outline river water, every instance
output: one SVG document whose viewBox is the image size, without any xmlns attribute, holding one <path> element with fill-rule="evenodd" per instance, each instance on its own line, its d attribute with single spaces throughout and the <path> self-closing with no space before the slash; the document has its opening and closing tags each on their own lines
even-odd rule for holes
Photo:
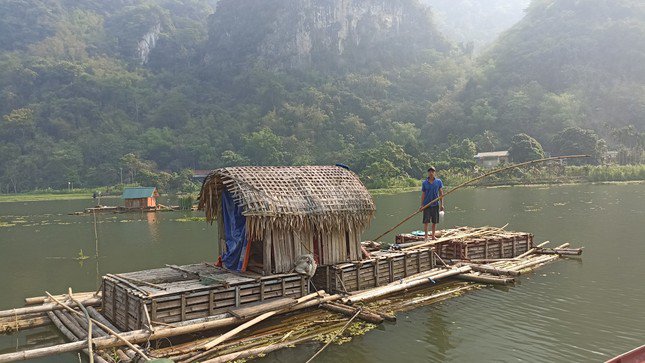
<svg viewBox="0 0 645 363">
<path fill-rule="evenodd" d="M 578 362 L 601 361 L 645 343 L 645 184 L 610 184 L 536 187 L 483 188 L 463 190 L 447 198 L 444 227 L 459 225 L 480 226 L 484 225 L 499 226 L 509 223 L 508 229 L 534 233 L 536 243 L 550 239 L 553 245 L 566 242 L 586 248 L 582 258 L 557 261 L 519 279 L 519 284 L 510 288 L 486 288 L 469 292 L 459 297 L 399 314 L 396 323 L 386 324 L 345 344 L 331 346 L 316 360 L 324 362 L 460 361 L 546 362 L 559 361 Z M 43 290 L 62 294 L 70 285 L 77 292 L 97 289 L 100 275 L 159 267 L 167 263 L 184 264 L 215 260 L 218 253 L 215 241 L 215 227 L 191 219 L 202 214 L 190 212 L 146 214 L 98 214 L 96 224 L 91 216 L 72 216 L 66 214 L 92 205 L 89 200 L 14 203 L 0 203 L 0 310 L 21 305 L 23 297 L 43 295 Z M 363 238 L 373 238 L 403 218 L 419 205 L 419 192 L 376 196 L 377 216 Z M 43 328 L 0 337 L 0 352 L 12 351 L 27 344 L 46 343 L 51 333 Z M 319 348 L 320 344 L 312 343 L 270 354 L 262 361 L 303 362 Z M 69 362 L 76 357 L 70 354 L 38 360 L 42 362 Z M 415 218 L 399 229 L 405 232 L 420 228 L 420 218 Z M 95 225 L 100 258 L 95 258 Z M 392 235 L 383 239 L 391 242 Z"/>
</svg>

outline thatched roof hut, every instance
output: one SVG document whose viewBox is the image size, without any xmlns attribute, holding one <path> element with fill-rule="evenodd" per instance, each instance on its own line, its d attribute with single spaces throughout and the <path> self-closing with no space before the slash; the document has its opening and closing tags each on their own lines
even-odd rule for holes
<svg viewBox="0 0 645 363">
<path fill-rule="evenodd" d="M 296 259 L 302 254 L 313 254 L 319 264 L 333 264 L 361 258 L 360 236 L 374 216 L 375 207 L 372 197 L 355 173 L 344 168 L 335 166 L 303 166 L 299 167 L 232 167 L 215 170 L 206 177 L 201 190 L 199 208 L 205 210 L 207 221 L 218 220 L 220 249 L 226 268 L 244 270 L 248 267 L 262 270 L 265 274 L 291 271 Z M 237 249 L 241 243 L 243 247 L 242 255 L 233 259 L 227 257 L 233 249 Z"/>
</svg>

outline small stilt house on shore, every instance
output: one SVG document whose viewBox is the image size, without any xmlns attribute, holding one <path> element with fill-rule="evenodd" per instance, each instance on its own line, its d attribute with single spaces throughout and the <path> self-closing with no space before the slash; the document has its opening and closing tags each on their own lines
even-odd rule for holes
<svg viewBox="0 0 645 363">
<path fill-rule="evenodd" d="M 157 207 L 157 203 L 156 198 L 160 197 L 156 187 L 128 187 L 124 189 L 122 196 L 126 209 L 154 209 Z"/>
<path fill-rule="evenodd" d="M 368 226 L 375 213 L 375 204 L 370 194 L 356 174 L 345 168 L 337 166 L 302 166 L 298 167 L 230 167 L 213 171 L 204 180 L 200 195 L 199 209 L 204 210 L 208 222 L 217 221 L 222 265 L 231 270 L 244 271 L 248 270 L 264 274 L 285 273 L 292 271 L 296 261 L 301 255 L 312 255 L 319 265 L 328 265 L 361 259 L 361 234 Z"/>
</svg>

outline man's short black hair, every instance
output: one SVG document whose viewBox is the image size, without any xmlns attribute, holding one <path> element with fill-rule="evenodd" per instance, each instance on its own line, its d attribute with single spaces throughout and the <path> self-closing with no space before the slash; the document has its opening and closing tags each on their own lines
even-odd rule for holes
<svg viewBox="0 0 645 363">
<path fill-rule="evenodd" d="M 427 171 L 429 172 L 432 171 L 436 171 L 436 169 L 432 166 L 430 166 Z"/>
</svg>

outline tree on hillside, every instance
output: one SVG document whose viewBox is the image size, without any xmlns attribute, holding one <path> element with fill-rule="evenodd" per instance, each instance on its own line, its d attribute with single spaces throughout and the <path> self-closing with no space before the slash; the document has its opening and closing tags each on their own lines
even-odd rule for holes
<svg viewBox="0 0 645 363">
<path fill-rule="evenodd" d="M 499 136 L 494 132 L 490 130 L 485 130 L 482 134 L 478 135 L 474 138 L 476 145 L 477 150 L 481 152 L 491 152 L 497 150 L 500 144 Z"/>
<path fill-rule="evenodd" d="M 592 130 L 584 129 L 577 127 L 571 127 L 562 131 L 553 137 L 552 143 L 554 151 L 557 155 L 588 155 L 592 158 L 587 158 L 572 160 L 571 163 L 580 164 L 591 163 L 596 164 L 600 162 L 606 148 L 604 140 L 598 138 L 597 134 Z"/>
<path fill-rule="evenodd" d="M 540 143 L 532 137 L 523 133 L 521 133 L 514 136 L 511 141 L 511 145 L 509 151 L 510 158 L 515 162 L 524 162 L 532 160 L 539 159 L 544 157 L 544 152 Z"/>
<path fill-rule="evenodd" d="M 253 163 L 260 165 L 281 165 L 284 163 L 283 144 L 281 138 L 267 128 L 261 130 L 244 137 L 244 153 L 251 161 Z"/>
</svg>

